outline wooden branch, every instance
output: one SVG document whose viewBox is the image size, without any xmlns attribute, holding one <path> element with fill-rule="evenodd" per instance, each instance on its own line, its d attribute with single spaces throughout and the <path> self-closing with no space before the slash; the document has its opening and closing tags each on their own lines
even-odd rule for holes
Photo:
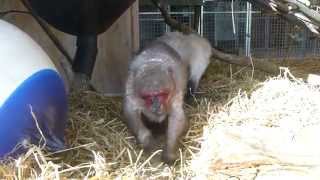
<svg viewBox="0 0 320 180">
<path fill-rule="evenodd" d="M 7 11 L 1 11 L 0 14 L 0 18 L 2 18 L 7 15 L 10 14 L 15 14 L 13 13 L 22 14 L 30 14 L 30 12 L 26 11 L 14 10 L 11 10 Z"/>
<path fill-rule="evenodd" d="M 159 9 L 164 19 L 165 23 L 169 25 L 172 28 L 176 30 L 184 33 L 187 34 L 194 32 L 197 32 L 193 30 L 193 29 L 186 25 L 181 23 L 176 20 L 172 18 L 171 17 L 167 11 L 165 6 L 163 5 L 166 3 L 161 3 L 161 0 L 160 1 L 156 0 L 151 0 L 154 5 Z"/>
<path fill-rule="evenodd" d="M 292 23 L 294 23 L 300 26 L 303 26 L 307 28 L 318 37 L 320 37 L 320 13 L 312 9 L 311 9 L 309 4 L 304 4 L 303 2 L 295 0 L 276 0 L 278 1 L 272 0 L 248 0 L 249 2 L 257 4 L 263 7 L 263 8 L 271 10 L 276 12 L 279 16 L 283 17 L 288 20 Z"/>
<path fill-rule="evenodd" d="M 39 17 L 38 16 L 33 10 L 31 6 L 27 0 L 21 0 L 22 3 L 26 8 L 32 16 L 51 40 L 58 49 L 65 57 L 69 64 L 71 65 L 73 61 L 72 57 L 70 56 L 61 43 L 56 37 L 52 31 L 50 29 L 46 23 Z"/>
<path fill-rule="evenodd" d="M 229 54 L 220 51 L 214 48 L 212 48 L 212 58 L 220 60 L 230 64 L 233 64 L 243 66 L 249 66 L 253 65 L 256 69 L 275 75 L 279 73 L 278 67 L 274 64 L 271 63 L 267 61 L 260 61 L 253 59 L 252 60 L 248 57 L 242 57 Z M 156 0 L 151 0 L 154 5 L 159 9 L 164 19 L 166 24 L 167 24 L 172 28 L 178 31 L 182 32 L 186 34 L 192 33 L 196 33 L 197 32 L 190 27 L 183 24 L 172 18 L 171 17 L 164 6 L 162 5 L 160 1 Z"/>
</svg>

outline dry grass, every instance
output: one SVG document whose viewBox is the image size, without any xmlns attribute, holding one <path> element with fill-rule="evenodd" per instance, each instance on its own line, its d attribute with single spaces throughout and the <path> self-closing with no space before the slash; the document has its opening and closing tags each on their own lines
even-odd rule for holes
<svg viewBox="0 0 320 180">
<path fill-rule="evenodd" d="M 0 177 L 7 179 L 68 179 L 70 178 L 91 179 L 187 179 L 195 175 L 190 166 L 191 161 L 194 155 L 199 152 L 202 135 L 203 131 L 203 127 L 208 125 L 208 121 L 212 115 L 222 110 L 225 104 L 238 94 L 239 89 L 245 90 L 250 92 L 257 83 L 265 80 L 266 73 L 254 72 L 253 77 L 250 68 L 233 67 L 219 62 L 216 62 L 211 64 L 204 78 L 198 95 L 192 103 L 185 105 L 187 116 L 190 120 L 191 126 L 186 136 L 182 141 L 182 149 L 180 149 L 180 159 L 176 162 L 174 166 L 170 167 L 162 163 L 159 159 L 160 150 L 148 155 L 142 152 L 140 148 L 136 146 L 135 140 L 122 122 L 121 109 L 121 98 L 109 98 L 93 92 L 73 92 L 70 96 L 70 106 L 69 123 L 67 131 L 67 143 L 70 148 L 62 152 L 51 153 L 34 146 L 24 155 L 17 159 L 6 161 L 0 167 Z"/>
<path fill-rule="evenodd" d="M 201 151 L 192 159 L 191 168 L 196 174 L 196 179 L 233 179 L 231 178 L 241 179 L 318 179 L 320 174 L 320 161 L 318 140 L 320 125 L 320 86 L 309 85 L 302 79 L 296 78 L 290 73 L 288 69 L 284 68 L 278 77 L 271 78 L 263 82 L 258 84 L 252 93 L 248 94 L 242 91 L 229 102 L 217 113 L 212 113 L 205 130 L 201 144 Z M 302 69 L 298 69 L 300 73 L 304 71 Z"/>
<path fill-rule="evenodd" d="M 319 64 L 320 58 L 307 58 L 303 60 L 299 59 L 291 60 L 286 59 L 281 61 L 276 62 L 278 65 L 286 67 L 290 67 L 290 71 L 292 72 L 295 77 L 304 78 L 306 78 L 308 74 L 308 73 L 319 74 L 320 74 L 320 62 Z"/>
</svg>

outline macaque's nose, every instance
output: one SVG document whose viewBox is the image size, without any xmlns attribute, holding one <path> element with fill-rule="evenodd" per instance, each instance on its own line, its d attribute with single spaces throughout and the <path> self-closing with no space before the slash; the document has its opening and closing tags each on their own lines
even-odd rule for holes
<svg viewBox="0 0 320 180">
<path fill-rule="evenodd" d="M 159 110 L 161 106 L 161 105 L 160 101 L 158 97 L 154 96 L 154 98 L 153 96 L 151 100 L 152 104 L 151 106 L 151 110 L 153 113 L 157 113 Z"/>
</svg>

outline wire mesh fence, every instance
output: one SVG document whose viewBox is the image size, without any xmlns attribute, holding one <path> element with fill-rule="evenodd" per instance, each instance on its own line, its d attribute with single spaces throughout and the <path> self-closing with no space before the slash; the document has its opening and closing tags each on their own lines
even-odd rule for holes
<svg viewBox="0 0 320 180">
<path fill-rule="evenodd" d="M 248 47 L 250 52 L 253 57 L 264 58 L 293 58 L 316 57 L 320 56 L 320 41 L 307 30 L 303 28 L 298 27 L 275 15 L 267 12 L 254 5 L 254 3 L 250 14 L 251 19 L 248 27 L 248 9 L 246 0 L 238 0 L 230 1 L 216 0 L 214 1 L 205 1 L 201 13 L 202 18 L 201 23 L 202 30 L 199 32 L 210 41 L 213 46 L 225 52 L 241 55 L 246 55 L 246 51 Z M 159 11 L 155 8 L 151 6 L 140 6 L 140 43 L 142 47 L 155 38 L 171 30 L 164 22 Z M 192 26 L 194 15 L 193 7 L 184 5 L 185 6 L 173 6 L 169 7 L 169 14 L 180 22 Z M 246 40 L 249 39 L 250 46 Z"/>
</svg>

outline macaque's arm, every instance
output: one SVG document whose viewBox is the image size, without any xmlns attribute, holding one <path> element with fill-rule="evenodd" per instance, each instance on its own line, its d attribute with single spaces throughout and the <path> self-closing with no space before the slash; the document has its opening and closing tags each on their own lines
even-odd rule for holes
<svg viewBox="0 0 320 180">
<path fill-rule="evenodd" d="M 169 116 L 168 123 L 168 128 L 167 133 L 166 144 L 162 155 L 163 161 L 169 164 L 173 163 L 176 160 L 177 156 L 177 151 L 180 137 L 181 137 L 185 134 L 187 129 L 188 129 L 188 122 L 186 121 L 184 112 L 183 107 L 183 97 L 184 97 L 183 93 L 180 93 L 173 98 L 172 106 L 172 110 Z"/>
<path fill-rule="evenodd" d="M 151 132 L 143 123 L 141 117 L 141 110 L 138 109 L 136 104 L 134 100 L 130 97 L 126 97 L 126 99 L 124 103 L 124 111 L 125 121 L 129 129 L 137 139 L 138 143 L 142 145 L 144 149 L 148 150 L 153 148 L 153 146 L 154 140 Z"/>
</svg>

